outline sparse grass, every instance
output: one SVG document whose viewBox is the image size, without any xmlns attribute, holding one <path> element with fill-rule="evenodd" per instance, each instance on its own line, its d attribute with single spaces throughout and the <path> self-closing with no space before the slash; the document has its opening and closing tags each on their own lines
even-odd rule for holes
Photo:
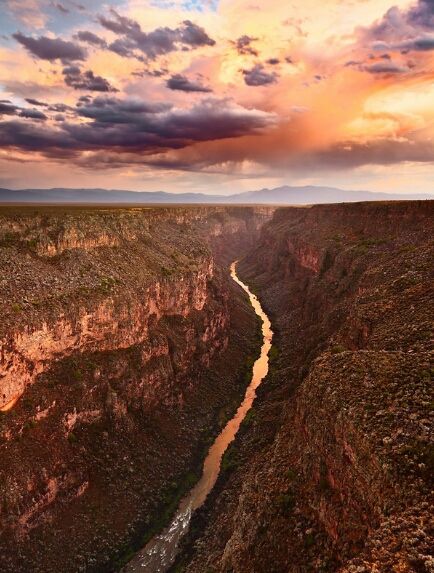
<svg viewBox="0 0 434 573">
<path fill-rule="evenodd" d="M 240 462 L 239 456 L 236 445 L 232 442 L 222 457 L 221 466 L 220 470 L 221 474 L 228 474 L 230 473 L 239 466 Z"/>
<path fill-rule="evenodd" d="M 36 422 L 34 419 L 30 419 L 25 422 L 23 428 L 24 431 L 27 431 L 35 427 L 36 426 Z"/>
<path fill-rule="evenodd" d="M 335 344 L 337 345 L 332 346 L 330 350 L 331 353 L 335 355 L 346 351 L 347 350 L 344 346 L 340 344 Z"/>
<path fill-rule="evenodd" d="M 36 248 L 38 243 L 37 239 L 30 239 L 26 241 L 26 245 L 30 250 L 34 251 Z"/>
<path fill-rule="evenodd" d="M 276 345 L 273 345 L 270 350 L 269 353 L 269 360 L 270 364 L 272 364 L 276 362 L 279 355 L 279 350 Z"/>
<path fill-rule="evenodd" d="M 294 470 L 290 468 L 291 469 L 288 469 L 286 473 L 286 477 L 287 477 L 289 481 L 293 481 L 295 480 L 297 476 L 297 472 Z"/>
<path fill-rule="evenodd" d="M 292 491 L 288 490 L 287 492 L 279 494 L 276 499 L 276 507 L 282 514 L 287 515 L 292 511 L 295 505 L 295 496 Z"/>
<path fill-rule="evenodd" d="M 165 266 L 161 266 L 161 272 L 164 277 L 170 277 L 174 273 L 173 269 L 169 268 Z"/>
<path fill-rule="evenodd" d="M 10 232 L 6 232 L 1 238 L 0 236 L 0 247 L 10 247 L 20 243 L 20 239 L 19 234 L 14 233 Z"/>
<path fill-rule="evenodd" d="M 312 547 L 314 545 L 315 541 L 314 535 L 311 532 L 304 537 L 304 544 L 306 549 L 308 549 Z"/>
<path fill-rule="evenodd" d="M 243 427 L 247 427 L 251 426 L 253 422 L 254 422 L 256 417 L 256 413 L 254 409 L 252 407 L 247 413 L 242 423 Z"/>
<path fill-rule="evenodd" d="M 102 292 L 106 294 L 110 293 L 113 289 L 116 284 L 117 284 L 117 280 L 115 278 L 111 277 L 103 277 L 100 279 L 99 290 Z"/>
</svg>

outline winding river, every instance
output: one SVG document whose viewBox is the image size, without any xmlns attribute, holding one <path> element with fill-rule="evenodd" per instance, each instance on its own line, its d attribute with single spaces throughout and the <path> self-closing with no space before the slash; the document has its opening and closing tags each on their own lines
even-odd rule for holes
<svg viewBox="0 0 434 573">
<path fill-rule="evenodd" d="M 177 554 L 180 540 L 187 533 L 193 512 L 202 505 L 215 484 L 219 473 L 222 457 L 229 445 L 234 439 L 244 418 L 251 407 L 256 396 L 256 390 L 268 372 L 269 353 L 271 346 L 273 334 L 269 318 L 264 312 L 258 299 L 238 277 L 236 272 L 237 260 L 230 267 L 231 278 L 248 294 L 250 302 L 255 312 L 262 319 L 262 330 L 263 340 L 260 357 L 254 362 L 251 381 L 246 391 L 244 398 L 235 415 L 226 425 L 217 437 L 209 450 L 203 466 L 202 477 L 189 493 L 182 499 L 170 524 L 159 534 L 153 537 L 145 547 L 122 569 L 123 573 L 165 573 L 173 563 Z"/>
</svg>

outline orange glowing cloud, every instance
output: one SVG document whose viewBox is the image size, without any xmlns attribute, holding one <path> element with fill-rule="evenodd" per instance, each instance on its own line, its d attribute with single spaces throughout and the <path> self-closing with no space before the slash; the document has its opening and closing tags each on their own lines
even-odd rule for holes
<svg viewBox="0 0 434 573">
<path fill-rule="evenodd" d="M 101 2 L 83 2 L 83 9 L 71 6 L 62 14 L 49 2 L 6 0 L 8 17 L 0 44 L 0 162 L 4 186 L 34 184 L 35 177 L 45 184 L 66 184 L 62 176 L 82 185 L 117 181 L 122 187 L 151 189 L 157 177 L 165 179 L 161 186 L 185 190 L 186 185 L 202 189 L 257 187 L 258 182 L 315 181 L 333 183 L 347 176 L 348 186 L 384 189 L 387 170 L 419 173 L 434 162 L 433 126 L 434 66 L 434 6 L 431 0 L 370 0 L 346 2 L 339 0 L 310 0 L 288 3 L 270 0 L 265 11 L 255 0 L 192 0 L 115 2 L 110 10 Z"/>
</svg>

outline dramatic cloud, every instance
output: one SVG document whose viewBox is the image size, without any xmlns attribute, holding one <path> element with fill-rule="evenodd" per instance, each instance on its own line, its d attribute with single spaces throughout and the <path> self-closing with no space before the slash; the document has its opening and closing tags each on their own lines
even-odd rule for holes
<svg viewBox="0 0 434 573">
<path fill-rule="evenodd" d="M 40 127 L 32 123 L 12 121 L 0 123 L 0 146 L 40 152 L 50 157 L 64 157 L 65 153 L 76 156 L 84 151 L 98 151 L 106 149 L 115 149 L 119 152 L 153 154 L 166 149 L 180 149 L 199 142 L 241 137 L 248 134 L 259 133 L 264 129 L 277 124 L 274 114 L 244 108 L 228 100 L 206 99 L 189 108 L 183 109 L 161 104 L 148 103 L 137 100 L 122 100 L 115 98 L 99 97 L 92 100 L 83 100 L 84 104 L 76 109 L 78 116 L 92 120 L 88 123 L 72 123 L 62 122 L 59 128 Z M 35 110 L 25 110 L 26 117 L 34 119 L 46 119 L 45 115 Z"/>
<path fill-rule="evenodd" d="M 63 113 L 68 112 L 75 112 L 75 108 L 72 107 L 62 103 L 59 103 L 55 104 L 49 105 L 48 110 L 51 111 Z"/>
<path fill-rule="evenodd" d="M 99 123 L 116 123 L 120 124 L 127 123 L 134 123 L 141 117 L 146 117 L 167 112 L 173 107 L 169 104 L 163 103 L 151 103 L 136 99 L 123 100 L 113 97 L 98 97 L 94 99 L 85 96 L 80 98 L 80 101 L 86 105 L 80 109 L 78 113 L 82 116 L 96 120 Z"/>
<path fill-rule="evenodd" d="M 22 108 L 18 106 L 12 104 L 11 102 L 3 100 L 4 101 L 0 101 L 0 116 L 5 115 L 16 115 L 23 118 L 30 119 L 40 120 L 44 120 L 48 119 L 46 115 L 42 112 L 36 109 Z M 37 100 L 30 100 L 30 104 L 33 101 Z M 0 121 L 0 130 L 2 125 Z M 44 105 L 43 103 L 39 105 Z"/>
<path fill-rule="evenodd" d="M 84 60 L 86 57 L 86 52 L 78 45 L 72 42 L 62 40 L 59 38 L 50 38 L 43 36 L 35 39 L 19 32 L 12 35 L 13 37 L 33 55 L 41 59 L 52 61 L 59 59 L 63 61 L 69 61 Z"/>
<path fill-rule="evenodd" d="M 363 70 L 368 72 L 372 74 L 401 74 L 409 71 L 409 68 L 404 66 L 400 66 L 392 62 L 381 61 L 383 62 L 378 62 L 371 65 L 364 66 Z"/>
<path fill-rule="evenodd" d="M 433 33 L 434 25 L 434 0 L 419 0 L 414 6 L 407 10 L 402 10 L 395 6 L 389 9 L 381 20 L 369 28 L 363 29 L 363 36 L 367 39 L 373 42 L 374 47 L 390 49 L 400 51 L 402 50 L 427 51 L 434 49 L 434 37 Z"/>
<path fill-rule="evenodd" d="M 42 112 L 38 110 L 32 109 L 22 109 L 20 113 L 20 117 L 39 120 L 46 120 L 48 119 L 46 115 Z"/>
<path fill-rule="evenodd" d="M 47 106 L 48 104 L 46 103 L 33 98 L 25 98 L 25 101 L 31 105 L 38 106 Z"/>
<path fill-rule="evenodd" d="M 249 70 L 243 70 L 244 79 L 245 83 L 249 86 L 264 86 L 272 84 L 276 82 L 278 78 L 277 72 L 268 72 L 262 64 L 257 64 Z"/>
<path fill-rule="evenodd" d="M 212 92 L 212 89 L 197 82 L 189 80 L 186 76 L 179 74 L 175 74 L 167 80 L 166 84 L 169 89 L 187 92 L 199 92 L 208 93 Z"/>
<path fill-rule="evenodd" d="M 237 50 L 240 55 L 249 55 L 258 56 L 259 54 L 256 49 L 252 47 L 252 43 L 258 39 L 247 35 L 243 35 L 237 39 L 234 43 Z"/>
<path fill-rule="evenodd" d="M 92 32 L 88 31 L 78 31 L 74 37 L 80 41 L 85 42 L 91 45 L 101 47 L 103 48 L 107 46 L 106 41 L 101 38 L 97 35 Z"/>
<path fill-rule="evenodd" d="M 78 66 L 69 66 L 64 68 L 62 72 L 64 77 L 65 84 L 72 87 L 77 90 L 84 90 L 102 92 L 115 92 L 119 90 L 110 85 L 110 84 L 106 79 L 100 76 L 97 76 L 90 70 L 82 72 Z"/>
<path fill-rule="evenodd" d="M 80 115 L 94 119 L 93 130 L 88 130 L 88 136 L 92 137 L 91 131 L 101 128 L 106 132 L 109 125 L 116 130 L 103 137 L 125 138 L 124 144 L 128 146 L 143 145 L 150 143 L 154 145 L 172 147 L 181 147 L 197 141 L 202 141 L 238 137 L 257 131 L 275 124 L 275 115 L 257 110 L 248 110 L 228 100 L 206 99 L 189 108 L 184 109 L 171 107 L 164 104 L 154 104 L 137 101 L 126 101 L 113 98 L 97 98 L 87 105 L 79 109 Z M 84 134 L 80 126 L 80 133 Z"/>
<path fill-rule="evenodd" d="M 385 189 L 406 191 L 403 173 L 428 172 L 433 157 L 434 125 L 434 0 L 344 0 L 283 2 L 270 0 L 263 11 L 251 0 L 169 0 L 96 2 L 77 0 L 5 0 L 5 15 L 0 36 L 0 172 L 15 185 L 63 185 L 66 176 L 83 185 L 117 185 L 143 189 L 155 185 L 158 169 L 164 170 L 164 185 L 179 190 L 195 180 L 198 187 L 218 191 L 222 180 L 230 187 L 280 184 L 298 176 L 307 183 L 326 183 L 319 178 L 330 171 L 329 184 L 355 183 L 367 189 L 373 180 Z M 426 191 L 433 177 L 428 176 L 423 184 Z M 413 177 L 406 180 L 413 190 Z"/>
<path fill-rule="evenodd" d="M 111 9 L 111 18 L 99 16 L 99 21 L 102 26 L 121 37 L 110 44 L 109 49 L 124 57 L 130 57 L 135 55 L 135 50 L 143 54 L 146 58 L 151 60 L 174 51 L 180 47 L 189 48 L 196 48 L 204 46 L 215 46 L 215 41 L 211 39 L 203 29 L 189 20 L 185 20 L 180 26 L 174 29 L 167 27 L 158 28 L 148 33 L 144 32 L 138 22 L 129 18 L 122 16 L 115 10 Z"/>
<path fill-rule="evenodd" d="M 61 13 L 65 14 L 69 14 L 70 12 L 70 10 L 66 8 L 66 7 L 59 3 L 56 3 L 55 6 Z"/>
<path fill-rule="evenodd" d="M 11 103 L 6 101 L 2 101 L 1 103 L 0 101 L 0 116 L 3 115 L 15 115 L 18 111 L 19 108 Z"/>
<path fill-rule="evenodd" d="M 209 46 L 213 46 L 217 43 L 207 35 L 204 29 L 198 26 L 189 20 L 185 20 L 180 28 L 177 29 L 177 33 L 179 34 L 181 43 L 187 45 L 194 47 Z"/>
<path fill-rule="evenodd" d="M 433 0 L 419 0 L 417 4 L 412 8 L 408 11 L 407 16 L 408 22 L 414 26 L 424 28 L 431 31 L 434 27 L 434 4 Z"/>
<path fill-rule="evenodd" d="M 398 47 L 402 50 L 415 51 L 429 51 L 434 50 L 434 35 L 429 36 L 425 35 L 424 36 L 420 36 L 400 43 Z"/>
</svg>

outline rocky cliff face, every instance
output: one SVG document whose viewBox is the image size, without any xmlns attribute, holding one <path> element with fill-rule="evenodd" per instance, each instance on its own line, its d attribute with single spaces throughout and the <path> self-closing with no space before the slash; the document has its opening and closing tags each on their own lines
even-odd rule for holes
<svg viewBox="0 0 434 573">
<path fill-rule="evenodd" d="M 200 208 L 157 209 L 5 208 L 0 212 L 0 298 L 2 309 L 0 328 L 0 570 L 5 571 L 109 571 L 164 521 L 164 514 L 191 483 L 210 436 L 226 418 L 242 392 L 248 355 L 255 351 L 255 321 L 244 298 L 232 288 L 221 266 L 232 256 L 239 256 L 257 237 L 260 226 L 270 217 L 273 209 Z"/>
<path fill-rule="evenodd" d="M 339 205 L 278 209 L 272 221 L 265 226 L 258 245 L 240 264 L 241 277 L 255 287 L 272 319 L 276 333 L 271 372 L 261 388 L 253 412 L 223 464 L 224 471 L 211 498 L 195 520 L 193 531 L 177 566 L 177 571 L 244 573 L 341 571 L 346 573 L 381 572 L 434 572 L 432 516 L 433 433 L 432 354 L 432 312 L 433 204 L 428 202 L 411 203 Z"/>
</svg>

